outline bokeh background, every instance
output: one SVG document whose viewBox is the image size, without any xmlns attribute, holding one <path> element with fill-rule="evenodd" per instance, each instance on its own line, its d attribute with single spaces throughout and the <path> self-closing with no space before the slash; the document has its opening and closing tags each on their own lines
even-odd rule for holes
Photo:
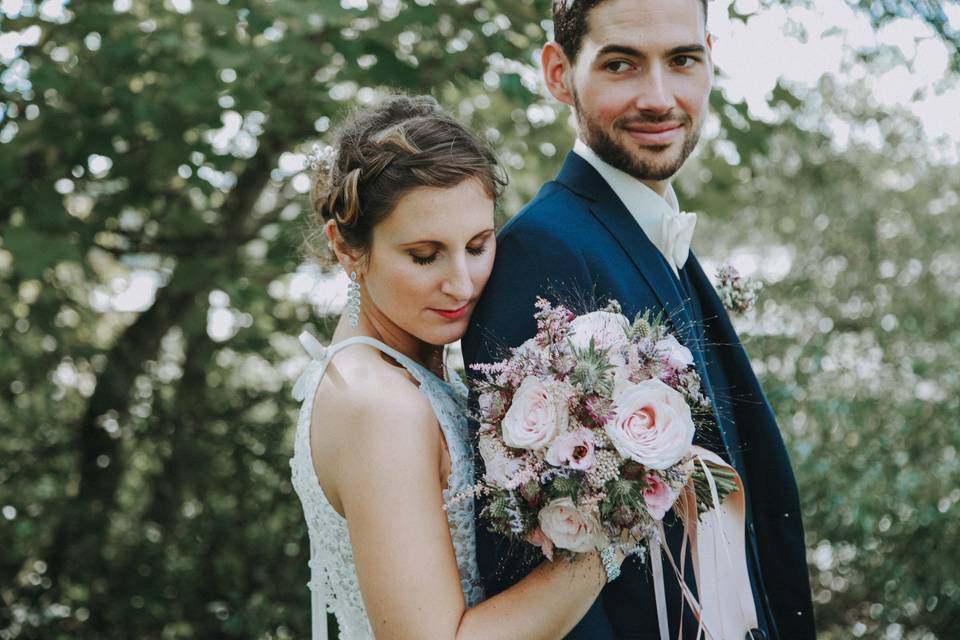
<svg viewBox="0 0 960 640">
<path fill-rule="evenodd" d="M 295 337 L 303 328 L 328 337 L 346 287 L 342 277 L 302 264 L 300 257 L 308 184 L 304 155 L 314 142 L 326 142 L 344 110 L 395 90 L 431 94 L 496 145 L 514 180 L 498 214 L 503 221 L 556 172 L 573 139 L 567 110 L 545 95 L 536 67 L 537 51 L 552 29 L 545 0 L 0 0 L 0 638 L 306 638 L 310 634 L 306 528 L 288 478 L 295 410 L 289 388 L 306 361 Z M 709 267 L 727 261 L 767 283 L 758 308 L 739 328 L 780 420 L 801 488 L 821 638 L 945 639 L 960 634 L 960 376 L 960 161 L 960 5 L 954 0 L 714 0 L 710 4 L 718 77 L 703 143 L 677 180 L 684 208 L 702 214 L 694 248 Z"/>
</svg>

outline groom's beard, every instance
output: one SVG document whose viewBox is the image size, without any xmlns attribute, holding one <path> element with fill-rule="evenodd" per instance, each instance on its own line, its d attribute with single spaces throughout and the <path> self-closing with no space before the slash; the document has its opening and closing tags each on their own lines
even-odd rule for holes
<svg viewBox="0 0 960 640">
<path fill-rule="evenodd" d="M 578 95 L 574 92 L 574 99 L 577 118 L 584 141 L 601 159 L 616 168 L 642 181 L 662 181 L 671 178 L 683 165 L 698 143 L 701 133 L 702 121 L 693 129 L 690 115 L 680 112 L 679 117 L 671 112 L 661 116 L 636 117 L 616 120 L 613 124 L 613 128 L 623 130 L 625 126 L 633 124 L 649 124 L 670 121 L 677 121 L 681 123 L 686 133 L 680 153 L 677 158 L 660 162 L 642 160 L 637 153 L 616 140 L 597 122 L 589 118 L 582 108 Z M 666 153 L 670 145 L 643 147 L 652 154 Z"/>
</svg>

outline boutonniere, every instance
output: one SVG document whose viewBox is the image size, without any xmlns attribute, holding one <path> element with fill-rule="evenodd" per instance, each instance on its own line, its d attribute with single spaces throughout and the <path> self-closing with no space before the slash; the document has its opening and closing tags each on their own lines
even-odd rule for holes
<svg viewBox="0 0 960 640">
<path fill-rule="evenodd" d="M 723 305 L 731 314 L 743 314 L 754 308 L 758 296 L 763 287 L 762 283 L 756 279 L 742 277 L 733 266 L 726 264 L 719 268 L 716 274 L 718 294 Z"/>
</svg>

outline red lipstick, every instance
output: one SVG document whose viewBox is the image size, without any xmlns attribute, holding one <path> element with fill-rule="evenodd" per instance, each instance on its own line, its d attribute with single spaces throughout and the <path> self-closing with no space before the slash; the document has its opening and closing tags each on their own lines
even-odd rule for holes
<svg viewBox="0 0 960 640">
<path fill-rule="evenodd" d="M 456 320 L 462 318 L 466 313 L 469 305 L 466 304 L 457 309 L 452 310 L 430 309 L 447 320 Z"/>
</svg>

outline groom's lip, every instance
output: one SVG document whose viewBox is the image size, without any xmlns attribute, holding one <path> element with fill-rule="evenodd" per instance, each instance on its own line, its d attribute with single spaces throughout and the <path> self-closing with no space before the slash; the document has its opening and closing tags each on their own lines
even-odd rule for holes
<svg viewBox="0 0 960 640">
<path fill-rule="evenodd" d="M 631 138 L 642 145 L 656 146 L 668 144 L 674 140 L 682 131 L 683 127 L 682 123 L 672 122 L 656 123 L 633 125 L 625 127 L 626 131 Z"/>
</svg>

